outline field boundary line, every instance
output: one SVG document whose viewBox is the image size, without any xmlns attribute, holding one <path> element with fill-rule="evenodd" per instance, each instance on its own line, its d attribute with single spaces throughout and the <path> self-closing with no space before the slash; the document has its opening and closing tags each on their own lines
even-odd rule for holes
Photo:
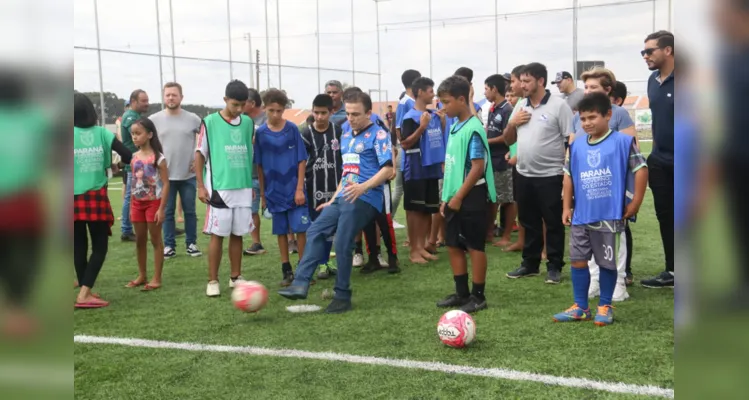
<svg viewBox="0 0 749 400">
<path fill-rule="evenodd" d="M 598 381 L 584 378 L 562 377 L 497 368 L 484 368 L 435 362 L 418 361 L 355 355 L 331 352 L 317 352 L 288 349 L 280 349 L 246 346 L 211 345 L 194 343 L 161 341 L 131 338 L 108 337 L 81 335 L 74 335 L 74 343 L 114 345 L 143 348 L 180 350 L 202 352 L 245 354 L 263 356 L 345 362 L 348 363 L 391 367 L 495 378 L 516 381 L 534 382 L 558 386 L 587 389 L 618 393 L 674 398 L 674 390 L 650 385 L 646 386 L 613 382 Z"/>
</svg>

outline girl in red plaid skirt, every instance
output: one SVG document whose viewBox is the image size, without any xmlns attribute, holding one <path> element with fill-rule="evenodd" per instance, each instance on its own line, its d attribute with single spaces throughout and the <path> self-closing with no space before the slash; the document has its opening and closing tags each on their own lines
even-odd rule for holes
<svg viewBox="0 0 749 400">
<path fill-rule="evenodd" d="M 123 162 L 130 162 L 132 154 L 116 137 L 113 133 L 102 127 L 96 126 L 97 116 L 93 104 L 87 96 L 76 92 L 74 96 L 74 262 L 80 290 L 76 300 L 75 308 L 100 308 L 110 304 L 91 292 L 105 259 L 108 249 L 108 239 L 114 219 L 107 192 L 108 174 L 106 170 L 119 167 L 110 163 L 113 150 L 119 154 Z M 88 237 L 89 233 L 91 238 L 91 255 L 88 254 Z"/>
<path fill-rule="evenodd" d="M 140 150 L 133 155 L 131 163 L 132 177 L 130 216 L 135 231 L 139 274 L 135 280 L 129 282 L 125 287 L 136 287 L 145 284 L 143 291 L 149 291 L 161 288 L 164 257 L 164 245 L 161 226 L 165 218 L 165 207 L 167 203 L 169 185 L 167 165 L 155 126 L 149 118 L 143 118 L 133 123 L 131 130 L 133 142 Z M 146 283 L 147 279 L 146 263 L 147 259 L 147 243 L 149 234 L 154 251 L 154 274 L 150 282 Z"/>
</svg>

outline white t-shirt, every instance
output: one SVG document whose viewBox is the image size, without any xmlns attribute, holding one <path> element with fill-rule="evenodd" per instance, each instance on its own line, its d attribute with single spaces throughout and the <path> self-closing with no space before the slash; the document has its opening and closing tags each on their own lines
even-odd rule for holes
<svg viewBox="0 0 749 400">
<path fill-rule="evenodd" d="M 235 189 L 233 190 L 218 190 L 219 195 L 228 208 L 251 207 L 252 203 L 253 189 Z M 208 140 L 205 140 L 205 125 L 201 124 L 196 151 L 200 152 L 206 160 L 206 173 L 204 183 L 209 195 L 212 196 L 211 178 L 210 155 Z M 241 117 L 237 117 L 229 123 L 232 125 L 239 125 L 241 122 Z"/>
</svg>

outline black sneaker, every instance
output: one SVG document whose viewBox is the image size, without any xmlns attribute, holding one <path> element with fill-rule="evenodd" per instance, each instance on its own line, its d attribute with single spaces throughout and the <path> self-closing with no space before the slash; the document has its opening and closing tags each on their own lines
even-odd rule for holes
<svg viewBox="0 0 749 400">
<path fill-rule="evenodd" d="M 460 307 L 461 311 L 471 314 L 476 312 L 488 308 L 487 303 L 485 299 L 481 300 L 472 294 L 468 299 L 467 303 Z"/>
<path fill-rule="evenodd" d="M 627 272 L 626 274 L 625 281 L 626 286 L 631 286 L 633 283 L 633 275 L 631 272 Z"/>
<path fill-rule="evenodd" d="M 379 270 L 383 269 L 380 264 L 378 259 L 376 258 L 370 258 L 366 264 L 361 268 L 360 273 L 363 274 L 370 274 L 379 271 Z"/>
<path fill-rule="evenodd" d="M 550 284 L 559 284 L 561 280 L 561 271 L 557 270 L 548 270 L 547 275 L 545 281 L 545 283 Z"/>
<path fill-rule="evenodd" d="M 442 308 L 448 308 L 461 307 L 467 304 L 470 300 L 471 296 L 463 298 L 459 296 L 459 295 L 455 293 L 448 296 L 444 299 L 438 302 L 437 303 L 437 307 Z"/>
<path fill-rule="evenodd" d="M 136 237 L 134 233 L 128 233 L 130 234 L 125 234 L 121 235 L 121 241 L 126 242 L 134 242 L 136 241 Z"/>
<path fill-rule="evenodd" d="M 539 275 L 539 269 L 531 269 L 521 264 L 521 266 L 515 270 L 506 274 L 507 278 L 515 279 L 527 277 L 535 276 Z"/>
<path fill-rule="evenodd" d="M 294 275 L 292 271 L 288 271 L 283 273 L 283 279 L 280 283 L 280 286 L 285 287 L 286 287 L 290 286 L 294 279 Z"/>
<path fill-rule="evenodd" d="M 352 310 L 352 305 L 350 301 L 340 300 L 335 298 L 327 307 L 325 310 L 326 313 L 331 314 L 340 314 Z"/>
<path fill-rule="evenodd" d="M 401 269 L 399 267 L 399 261 L 397 257 L 389 257 L 388 263 L 388 267 L 387 272 L 391 274 L 401 273 Z"/>
<path fill-rule="evenodd" d="M 263 244 L 257 243 L 253 243 L 250 247 L 245 250 L 244 250 L 243 254 L 251 256 L 256 255 L 260 255 L 266 253 L 266 251 L 262 245 Z"/>
<path fill-rule="evenodd" d="M 649 288 L 674 288 L 674 276 L 667 271 L 665 271 L 655 277 L 650 279 L 646 279 L 641 281 L 642 286 Z"/>
<path fill-rule="evenodd" d="M 164 250 L 163 255 L 164 253 L 164 259 L 170 259 L 176 256 L 176 250 L 170 247 L 165 247 Z"/>
</svg>

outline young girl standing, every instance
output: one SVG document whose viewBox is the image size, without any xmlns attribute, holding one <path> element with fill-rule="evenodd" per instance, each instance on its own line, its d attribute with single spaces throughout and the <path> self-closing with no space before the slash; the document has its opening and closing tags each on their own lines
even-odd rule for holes
<svg viewBox="0 0 749 400">
<path fill-rule="evenodd" d="M 141 118 L 132 125 L 131 131 L 133 142 L 139 149 L 133 156 L 131 163 L 131 168 L 133 176 L 131 205 L 131 220 L 135 229 L 139 276 L 134 280 L 129 282 L 125 287 L 137 287 L 145 284 L 143 291 L 151 291 L 161 287 L 162 273 L 164 258 L 163 252 L 164 248 L 161 226 L 165 218 L 165 209 L 169 188 L 168 171 L 161 144 L 158 138 L 156 129 L 152 121 L 147 118 Z M 147 259 L 147 240 L 149 233 L 154 250 L 154 274 L 152 280 L 147 283 L 146 263 Z"/>
</svg>

